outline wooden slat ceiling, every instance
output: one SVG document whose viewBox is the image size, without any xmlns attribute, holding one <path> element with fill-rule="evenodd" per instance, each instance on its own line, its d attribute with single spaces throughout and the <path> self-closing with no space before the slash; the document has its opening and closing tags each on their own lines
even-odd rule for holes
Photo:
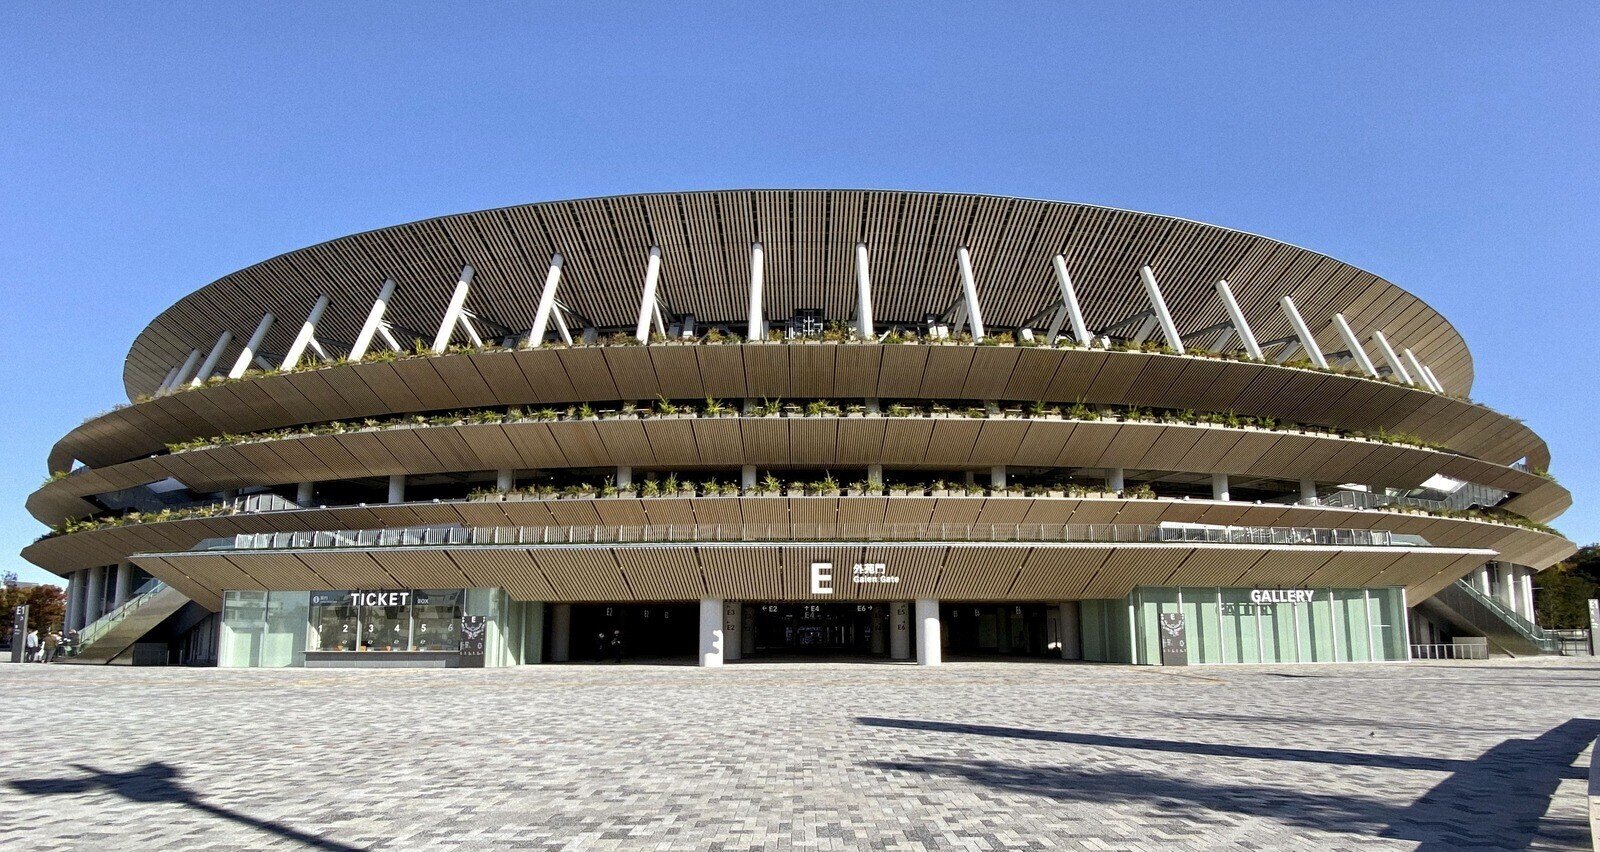
<svg viewBox="0 0 1600 852">
<path fill-rule="evenodd" d="M 1212 288 L 1218 279 L 1228 279 L 1261 340 L 1292 334 L 1276 302 L 1290 294 L 1327 350 L 1344 349 L 1329 322 L 1341 310 L 1360 333 L 1381 328 L 1397 345 L 1412 348 L 1451 391 L 1467 392 L 1474 378 L 1467 346 L 1448 321 L 1412 295 L 1374 275 L 1321 255 L 1259 236 L 1185 220 L 1081 204 L 974 195 L 838 190 L 761 190 L 656 194 L 549 202 L 442 217 L 345 237 L 275 257 L 220 279 L 170 306 L 138 336 L 125 363 L 124 380 L 130 396 L 148 392 L 194 347 L 206 352 L 223 329 L 235 333 L 235 352 L 265 311 L 279 317 L 263 349 L 282 353 L 315 298 L 328 294 L 332 302 L 319 327 L 319 339 L 337 346 L 354 338 L 382 281 L 393 277 L 399 286 L 388 315 L 396 325 L 432 334 L 463 264 L 476 269 L 469 310 L 512 329 L 528 329 L 549 260 L 557 252 L 565 257 L 560 301 L 604 327 L 633 326 L 648 248 L 663 249 L 659 295 L 673 311 L 692 313 L 702 322 L 743 324 L 748 300 L 749 246 L 758 240 L 765 246 L 765 301 L 769 319 L 784 319 L 799 309 L 820 308 L 829 319 L 847 320 L 854 312 L 853 246 L 864 241 L 870 248 L 876 319 L 883 323 L 914 322 L 953 303 L 959 290 L 954 251 L 963 244 L 971 250 L 985 319 L 994 327 L 1014 327 L 1055 301 L 1050 257 L 1065 254 L 1090 326 L 1103 327 L 1147 308 L 1136 270 L 1145 263 L 1154 267 L 1182 334 L 1226 319 Z"/>
</svg>

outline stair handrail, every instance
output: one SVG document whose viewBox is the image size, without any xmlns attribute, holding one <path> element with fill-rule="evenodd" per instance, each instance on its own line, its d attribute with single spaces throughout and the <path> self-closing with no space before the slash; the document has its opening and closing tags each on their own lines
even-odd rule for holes
<svg viewBox="0 0 1600 852">
<path fill-rule="evenodd" d="M 101 638 L 135 610 L 147 603 L 168 586 L 157 578 L 150 578 L 135 591 L 128 601 L 106 613 L 80 630 L 78 636 L 77 650 L 81 650 Z"/>
<path fill-rule="evenodd" d="M 1549 652 L 1555 651 L 1559 646 L 1558 640 L 1551 636 L 1543 629 L 1493 596 L 1485 593 L 1465 579 L 1458 579 L 1455 585 L 1496 613 L 1503 620 L 1543 650 Z"/>
</svg>

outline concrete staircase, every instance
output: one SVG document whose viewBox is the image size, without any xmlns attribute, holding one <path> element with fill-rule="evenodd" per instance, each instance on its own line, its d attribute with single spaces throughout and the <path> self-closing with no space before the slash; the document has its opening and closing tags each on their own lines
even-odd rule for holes
<svg viewBox="0 0 1600 852">
<path fill-rule="evenodd" d="M 1514 657 L 1559 653 L 1559 641 L 1500 601 L 1476 588 L 1464 580 L 1459 580 L 1420 604 L 1418 608 L 1428 615 L 1449 624 L 1461 634 L 1486 637 L 1492 649 Z"/>
<path fill-rule="evenodd" d="M 61 660 L 68 663 L 87 664 L 108 664 L 128 650 L 142 637 L 184 606 L 190 600 L 175 589 L 157 580 L 151 580 L 140 588 L 130 600 L 88 625 L 79 632 L 79 643 L 76 655 Z"/>
</svg>

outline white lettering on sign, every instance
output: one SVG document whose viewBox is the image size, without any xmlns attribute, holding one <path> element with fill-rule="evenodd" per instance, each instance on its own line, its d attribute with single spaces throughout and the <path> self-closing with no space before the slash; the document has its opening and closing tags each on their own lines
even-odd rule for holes
<svg viewBox="0 0 1600 852">
<path fill-rule="evenodd" d="M 352 603 L 365 606 L 404 606 L 409 604 L 411 595 L 410 591 L 394 591 L 390 592 L 378 591 L 356 591 L 352 593 Z"/>
<path fill-rule="evenodd" d="M 1257 589 L 1250 592 L 1251 603 L 1260 604 L 1293 603 L 1310 603 L 1314 598 L 1316 590 L 1304 589 Z"/>
<path fill-rule="evenodd" d="M 887 584 L 896 584 L 900 582 L 900 577 L 887 574 L 886 565 L 882 563 L 859 563 L 853 566 L 853 580 L 858 583 Z"/>
<path fill-rule="evenodd" d="M 831 595 L 833 591 L 831 574 L 832 568 L 832 563 L 826 562 L 814 562 L 811 566 L 811 593 L 821 595 Z"/>
</svg>

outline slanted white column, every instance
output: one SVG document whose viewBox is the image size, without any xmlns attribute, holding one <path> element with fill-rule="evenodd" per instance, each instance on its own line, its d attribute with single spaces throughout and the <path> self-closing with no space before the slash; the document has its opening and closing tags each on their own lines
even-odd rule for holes
<svg viewBox="0 0 1600 852">
<path fill-rule="evenodd" d="M 297 484 L 295 502 L 302 507 L 311 505 L 314 499 L 314 482 L 302 482 Z"/>
<path fill-rule="evenodd" d="M 991 488 L 995 490 L 1004 490 L 1007 486 L 1007 470 L 1005 465 L 997 465 L 991 467 L 990 477 L 991 479 Z"/>
<path fill-rule="evenodd" d="M 511 469 L 501 469 L 496 471 L 496 490 L 503 493 L 513 491 L 514 483 L 514 471 Z"/>
<path fill-rule="evenodd" d="M 229 379 L 236 379 L 242 376 L 249 368 L 265 338 L 275 320 L 274 314 L 266 313 L 259 322 L 256 328 L 246 343 L 228 374 Z"/>
<path fill-rule="evenodd" d="M 179 372 L 181 364 L 171 367 L 156 389 L 154 394 L 158 395 L 166 391 L 171 387 Z"/>
<path fill-rule="evenodd" d="M 1534 605 L 1534 594 L 1532 581 L 1534 571 L 1530 568 L 1519 569 L 1521 588 L 1521 598 L 1524 608 L 1522 614 L 1531 622 L 1536 622 L 1536 613 Z"/>
<path fill-rule="evenodd" d="M 1437 391 L 1428 380 L 1422 365 L 1410 348 L 1404 348 L 1403 354 L 1411 376 L 1427 389 Z"/>
<path fill-rule="evenodd" d="M 462 268 L 457 283 L 443 315 L 432 346 L 432 350 L 436 355 L 445 352 L 456 328 L 470 290 L 471 284 L 475 273 L 473 267 L 467 265 Z"/>
<path fill-rule="evenodd" d="M 764 272 L 764 250 L 762 244 L 758 242 L 751 245 L 751 261 L 747 340 L 758 341 L 765 338 L 765 327 L 763 300 Z"/>
<path fill-rule="evenodd" d="M 743 465 L 741 469 L 741 487 L 746 490 L 752 489 L 756 486 L 757 480 L 757 470 L 755 465 Z"/>
<path fill-rule="evenodd" d="M 1247 322 L 1226 280 L 1219 280 L 1214 286 L 1228 313 L 1235 332 L 1247 354 L 1252 360 L 1263 361 L 1264 357 L 1256 337 Z"/>
<path fill-rule="evenodd" d="M 186 383 L 200 360 L 201 356 L 200 350 L 192 349 L 180 366 L 169 388 L 174 390 Z"/>
<path fill-rule="evenodd" d="M 911 608 L 909 603 L 904 601 L 895 601 L 890 604 L 890 657 L 894 660 L 909 660 L 911 656 Z"/>
<path fill-rule="evenodd" d="M 557 663 L 570 661 L 571 648 L 571 604 L 559 603 L 552 606 L 551 615 L 552 630 L 551 635 L 551 661 Z"/>
<path fill-rule="evenodd" d="M 388 480 L 388 503 L 401 503 L 405 502 L 406 484 L 406 478 L 404 474 L 391 474 Z"/>
<path fill-rule="evenodd" d="M 1060 644 L 1061 658 L 1065 660 L 1082 660 L 1080 605 L 1078 601 L 1066 601 L 1058 604 L 1058 637 Z"/>
<path fill-rule="evenodd" d="M 725 649 L 723 627 L 723 600 L 716 598 L 705 598 L 700 600 L 699 634 L 699 666 L 704 667 L 718 667 L 723 665 Z"/>
<path fill-rule="evenodd" d="M 957 258 L 966 309 L 974 341 L 981 341 L 986 335 L 969 252 L 966 246 L 957 248 Z"/>
<path fill-rule="evenodd" d="M 1304 503 L 1314 503 L 1317 499 L 1317 487 L 1314 480 L 1306 479 L 1299 480 L 1300 500 Z"/>
<path fill-rule="evenodd" d="M 723 657 L 727 660 L 739 660 L 742 655 L 742 603 L 738 601 L 725 601 L 723 607 L 723 631 L 725 648 Z"/>
<path fill-rule="evenodd" d="M 868 250 L 865 243 L 857 243 L 855 251 L 858 291 L 857 322 L 857 335 L 863 340 L 875 340 Z"/>
<path fill-rule="evenodd" d="M 1296 334 L 1310 361 L 1317 367 L 1326 369 L 1328 364 L 1314 337 L 1307 326 L 1290 297 L 1286 295 L 1281 298 L 1280 303 L 1283 311 L 1290 322 Z"/>
<path fill-rule="evenodd" d="M 392 279 L 388 279 L 384 283 L 348 355 L 348 361 L 358 362 L 365 356 L 373 338 L 378 332 L 383 323 L 383 319 L 389 302 L 396 288 L 396 282 Z"/>
<path fill-rule="evenodd" d="M 1138 272 L 1161 327 L 1168 346 L 1175 350 L 1180 355 L 1186 351 L 1150 266 L 1142 266 Z"/>
<path fill-rule="evenodd" d="M 1091 345 L 1092 339 L 1086 326 L 1080 305 L 1075 293 L 1075 289 L 1070 277 L 1063 254 L 1053 257 L 1053 265 L 1065 310 L 1075 339 L 1079 345 L 1087 347 Z M 1053 335 L 1049 343 L 1056 343 Z"/>
<path fill-rule="evenodd" d="M 1374 330 L 1372 334 L 1372 338 L 1378 346 L 1392 372 L 1405 383 L 1414 385 L 1418 383 L 1411 376 L 1382 331 Z"/>
<path fill-rule="evenodd" d="M 213 375 L 223 354 L 225 349 L 232 339 L 232 331 L 222 331 L 217 340 L 191 381 L 191 386 L 200 387 Z"/>
<path fill-rule="evenodd" d="M 1359 367 L 1370 376 L 1377 377 L 1378 372 L 1342 313 L 1335 313 L 1334 322 L 1343 340 Z"/>
<path fill-rule="evenodd" d="M 113 607 L 119 607 L 130 599 L 133 588 L 133 579 L 134 567 L 132 563 L 122 562 L 117 565 L 116 582 L 113 598 Z"/>
<path fill-rule="evenodd" d="M 1231 499 L 1230 495 L 1229 478 L 1227 474 L 1223 473 L 1211 473 L 1212 500 L 1226 501 Z"/>
<path fill-rule="evenodd" d="M 94 566 L 90 570 L 87 594 L 87 602 L 85 624 L 90 623 L 104 615 L 103 603 L 105 587 L 105 566 Z"/>
<path fill-rule="evenodd" d="M 329 298 L 326 294 L 317 299 L 288 350 L 279 369 L 287 371 L 297 366 L 307 347 L 312 343 L 315 332 L 316 326 L 329 304 Z"/>
<path fill-rule="evenodd" d="M 939 601 L 935 599 L 920 598 L 915 601 L 915 615 L 917 623 L 917 661 L 919 665 L 930 666 L 940 665 L 942 661 L 941 628 L 939 613 Z"/>
<path fill-rule="evenodd" d="M 1108 491 L 1115 492 L 1122 492 L 1125 488 L 1124 468 L 1113 468 L 1108 470 L 1106 480 L 1106 487 Z"/>
<path fill-rule="evenodd" d="M 1437 378 L 1429 365 L 1423 365 L 1422 368 L 1424 375 L 1437 393 L 1446 393 L 1445 388 Z"/>
<path fill-rule="evenodd" d="M 649 251 L 641 301 L 636 328 L 636 339 L 641 343 L 650 341 L 650 325 L 652 317 L 658 314 L 657 303 L 657 292 L 661 261 L 661 249 L 653 246 Z"/>
</svg>

